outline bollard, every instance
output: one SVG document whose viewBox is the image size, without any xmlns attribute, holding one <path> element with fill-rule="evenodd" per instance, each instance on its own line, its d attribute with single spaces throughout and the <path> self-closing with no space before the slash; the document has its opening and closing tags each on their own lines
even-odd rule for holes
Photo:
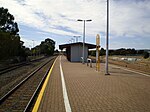
<svg viewBox="0 0 150 112">
<path fill-rule="evenodd" d="M 87 66 L 89 66 L 88 61 L 88 57 L 87 60 Z"/>
<path fill-rule="evenodd" d="M 81 62 L 82 64 L 83 57 L 81 57 Z"/>
<path fill-rule="evenodd" d="M 88 58 L 87 59 L 87 66 L 89 66 L 89 61 L 90 63 L 90 67 L 92 67 L 92 59 Z"/>
</svg>

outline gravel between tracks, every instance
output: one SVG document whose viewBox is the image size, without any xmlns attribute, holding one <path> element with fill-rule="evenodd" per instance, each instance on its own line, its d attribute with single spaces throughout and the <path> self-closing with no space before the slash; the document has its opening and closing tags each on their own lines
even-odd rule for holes
<svg viewBox="0 0 150 112">
<path fill-rule="evenodd" d="M 9 96 L 8 97 L 8 98 L 4 100 L 1 104 L 0 108 L 0 112 L 22 112 L 24 110 L 30 99 L 40 82 L 43 77 L 48 69 L 52 64 L 54 60 L 53 58 L 52 60 L 39 70 L 24 83 Z"/>
<path fill-rule="evenodd" d="M 42 64 L 48 60 L 50 58 L 45 58 L 45 59 L 34 62 L 28 65 L 26 65 L 17 69 L 11 71 L 3 74 L 1 75 L 0 76 L 0 97 L 1 97 L 14 87 L 16 85 L 24 78 L 33 71 L 37 68 Z"/>
</svg>

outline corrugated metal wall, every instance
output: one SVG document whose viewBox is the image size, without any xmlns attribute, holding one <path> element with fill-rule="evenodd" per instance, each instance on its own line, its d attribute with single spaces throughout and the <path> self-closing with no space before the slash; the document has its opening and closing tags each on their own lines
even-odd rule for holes
<svg viewBox="0 0 150 112">
<path fill-rule="evenodd" d="M 83 48 L 82 45 L 73 45 L 75 46 L 71 46 L 71 62 L 77 62 L 81 61 L 82 53 Z M 85 56 L 85 60 L 86 62 L 86 58 L 88 57 L 88 48 L 89 47 L 85 46 L 85 52 L 84 50 Z"/>
</svg>

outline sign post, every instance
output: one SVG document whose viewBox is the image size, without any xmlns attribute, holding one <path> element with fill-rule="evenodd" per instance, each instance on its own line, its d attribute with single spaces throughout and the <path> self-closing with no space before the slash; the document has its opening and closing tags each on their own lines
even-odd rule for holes
<svg viewBox="0 0 150 112">
<path fill-rule="evenodd" d="M 100 47 L 100 38 L 99 34 L 97 34 L 96 39 L 96 71 L 100 71 L 100 58 L 99 54 L 100 50 L 99 51 Z"/>
</svg>

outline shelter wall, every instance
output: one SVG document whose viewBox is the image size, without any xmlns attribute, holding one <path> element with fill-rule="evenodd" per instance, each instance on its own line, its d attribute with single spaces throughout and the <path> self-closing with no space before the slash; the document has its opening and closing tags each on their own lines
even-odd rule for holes
<svg viewBox="0 0 150 112">
<path fill-rule="evenodd" d="M 71 62 L 77 62 L 81 61 L 82 53 L 83 48 L 82 45 L 73 45 L 75 46 L 71 46 Z M 89 47 L 85 46 L 84 55 L 85 53 L 85 61 L 88 56 L 88 48 Z"/>
</svg>

